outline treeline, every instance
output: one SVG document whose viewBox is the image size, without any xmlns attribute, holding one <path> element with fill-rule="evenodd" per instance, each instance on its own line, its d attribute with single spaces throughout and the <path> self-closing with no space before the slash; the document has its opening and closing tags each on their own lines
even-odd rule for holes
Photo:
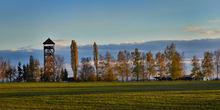
<svg viewBox="0 0 220 110">
<path fill-rule="evenodd" d="M 176 45 L 173 43 L 165 48 L 164 52 L 159 52 L 154 55 L 151 51 L 147 52 L 140 52 L 137 48 L 132 52 L 127 51 L 125 50 L 119 51 L 116 60 L 112 57 L 111 53 L 107 51 L 105 56 L 99 55 L 98 51 L 98 47 L 96 43 L 94 43 L 93 48 L 93 60 L 90 58 L 82 58 L 79 66 L 78 59 L 78 50 L 76 42 L 72 40 L 71 49 L 71 64 L 74 75 L 74 80 L 77 81 L 123 81 L 121 82 L 128 81 L 134 81 L 157 80 L 210 80 L 215 79 L 215 75 L 217 80 L 220 68 L 220 52 L 219 50 L 213 53 L 209 52 L 204 52 L 204 58 L 200 60 L 195 55 L 191 61 L 192 69 L 190 75 L 186 75 L 185 71 L 184 54 L 177 51 L 176 49 Z"/>
<path fill-rule="evenodd" d="M 55 71 L 49 81 L 57 82 L 66 81 L 120 81 L 124 82 L 133 81 L 163 80 L 209 80 L 218 79 L 220 68 L 220 50 L 213 52 L 215 53 L 208 52 L 204 52 L 204 58 L 200 59 L 198 57 L 194 56 L 191 61 L 192 69 L 190 75 L 186 75 L 185 71 L 184 54 L 177 51 L 176 49 L 176 45 L 173 43 L 167 46 L 163 52 L 158 52 L 154 55 L 151 51 L 147 52 L 140 52 L 137 48 L 131 52 L 124 50 L 119 51 L 115 59 L 108 50 L 105 55 L 100 55 L 98 49 L 98 45 L 94 42 L 93 49 L 93 58 L 86 57 L 79 60 L 77 43 L 73 40 L 70 47 L 71 51 L 71 66 L 73 74 L 73 77 L 68 76 L 68 72 L 64 65 L 64 57 L 55 54 L 54 64 Z M 21 62 L 18 63 L 17 67 L 12 66 L 9 60 L 0 57 L 0 81 L 5 82 L 44 82 L 48 81 L 48 80 L 44 73 L 44 67 L 41 67 L 39 60 L 34 58 L 33 56 L 30 56 L 28 64 L 21 64 Z"/>
<path fill-rule="evenodd" d="M 40 63 L 38 59 L 36 59 L 32 56 L 30 56 L 28 64 L 21 64 L 21 62 L 19 62 L 17 67 L 15 67 L 12 65 L 11 65 L 9 60 L 2 58 L 0 58 L 0 81 L 3 82 L 34 82 L 47 81 L 46 77 L 44 73 L 44 68 L 40 66 Z M 63 81 L 67 81 L 68 79 L 68 73 L 66 69 L 64 67 L 64 58 L 60 56 L 56 55 L 55 58 L 55 73 L 53 74 L 52 81 L 57 82 Z"/>
</svg>

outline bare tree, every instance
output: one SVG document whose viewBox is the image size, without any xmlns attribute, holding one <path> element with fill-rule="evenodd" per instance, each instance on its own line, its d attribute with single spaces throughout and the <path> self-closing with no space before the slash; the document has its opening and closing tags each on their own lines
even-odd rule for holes
<svg viewBox="0 0 220 110">
<path fill-rule="evenodd" d="M 96 79 L 95 73 L 95 69 L 91 63 L 91 59 L 89 58 L 82 58 L 81 63 L 82 67 L 81 65 L 80 78 L 82 81 L 95 81 Z"/>
<path fill-rule="evenodd" d="M 54 76 L 56 81 L 58 81 L 58 82 L 62 80 L 61 75 L 62 70 L 64 67 L 64 57 L 63 57 L 59 55 L 55 55 L 55 76 Z"/>
<path fill-rule="evenodd" d="M 9 66 L 6 72 L 6 76 L 7 82 L 9 79 L 9 82 L 15 81 L 14 80 L 16 76 L 16 68 L 11 66 L 12 65 L 7 65 Z"/>
<path fill-rule="evenodd" d="M 9 60 L 2 58 L 0 58 L 0 80 L 4 81 L 4 80 L 7 76 L 7 72 L 9 69 L 10 65 Z"/>
</svg>

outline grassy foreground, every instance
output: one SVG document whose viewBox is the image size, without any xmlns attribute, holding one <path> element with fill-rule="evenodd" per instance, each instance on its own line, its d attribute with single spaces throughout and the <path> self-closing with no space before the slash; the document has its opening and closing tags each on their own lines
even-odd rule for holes
<svg viewBox="0 0 220 110">
<path fill-rule="evenodd" d="M 205 82 L 189 81 L 179 81 L 175 82 L 136 82 L 124 83 L 114 82 L 78 83 L 0 83 L 0 110 L 21 110 L 28 109 L 32 110 L 36 109 L 47 110 L 53 110 L 58 109 L 63 110 L 72 109 L 76 110 L 77 109 L 105 110 L 112 109 L 144 109 L 142 110 L 151 109 L 166 109 L 183 110 L 220 109 L 220 81 L 209 81 Z"/>
</svg>

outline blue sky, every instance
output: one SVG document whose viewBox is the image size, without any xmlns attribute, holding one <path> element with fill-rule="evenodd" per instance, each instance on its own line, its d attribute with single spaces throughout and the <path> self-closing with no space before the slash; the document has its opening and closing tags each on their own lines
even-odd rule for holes
<svg viewBox="0 0 220 110">
<path fill-rule="evenodd" d="M 138 42 L 161 40 L 184 40 L 210 38 L 220 38 L 220 12 L 219 14 L 220 6 L 220 0 L 0 0 L 0 50 L 24 48 L 41 48 L 43 41 L 50 37 L 55 40 L 59 46 L 69 45 L 71 39 L 73 39 L 77 41 L 79 45 L 91 44 L 95 41 L 99 44 L 119 43 Z"/>
</svg>

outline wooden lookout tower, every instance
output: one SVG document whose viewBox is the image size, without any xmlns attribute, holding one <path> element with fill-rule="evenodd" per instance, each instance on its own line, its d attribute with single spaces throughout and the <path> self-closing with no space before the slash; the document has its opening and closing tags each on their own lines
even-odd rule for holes
<svg viewBox="0 0 220 110">
<path fill-rule="evenodd" d="M 54 78 L 53 77 L 55 70 L 55 57 L 54 52 L 55 54 L 55 47 L 54 49 L 55 43 L 49 38 L 43 43 L 44 47 L 44 80 L 49 81 L 50 81 Z"/>
</svg>

